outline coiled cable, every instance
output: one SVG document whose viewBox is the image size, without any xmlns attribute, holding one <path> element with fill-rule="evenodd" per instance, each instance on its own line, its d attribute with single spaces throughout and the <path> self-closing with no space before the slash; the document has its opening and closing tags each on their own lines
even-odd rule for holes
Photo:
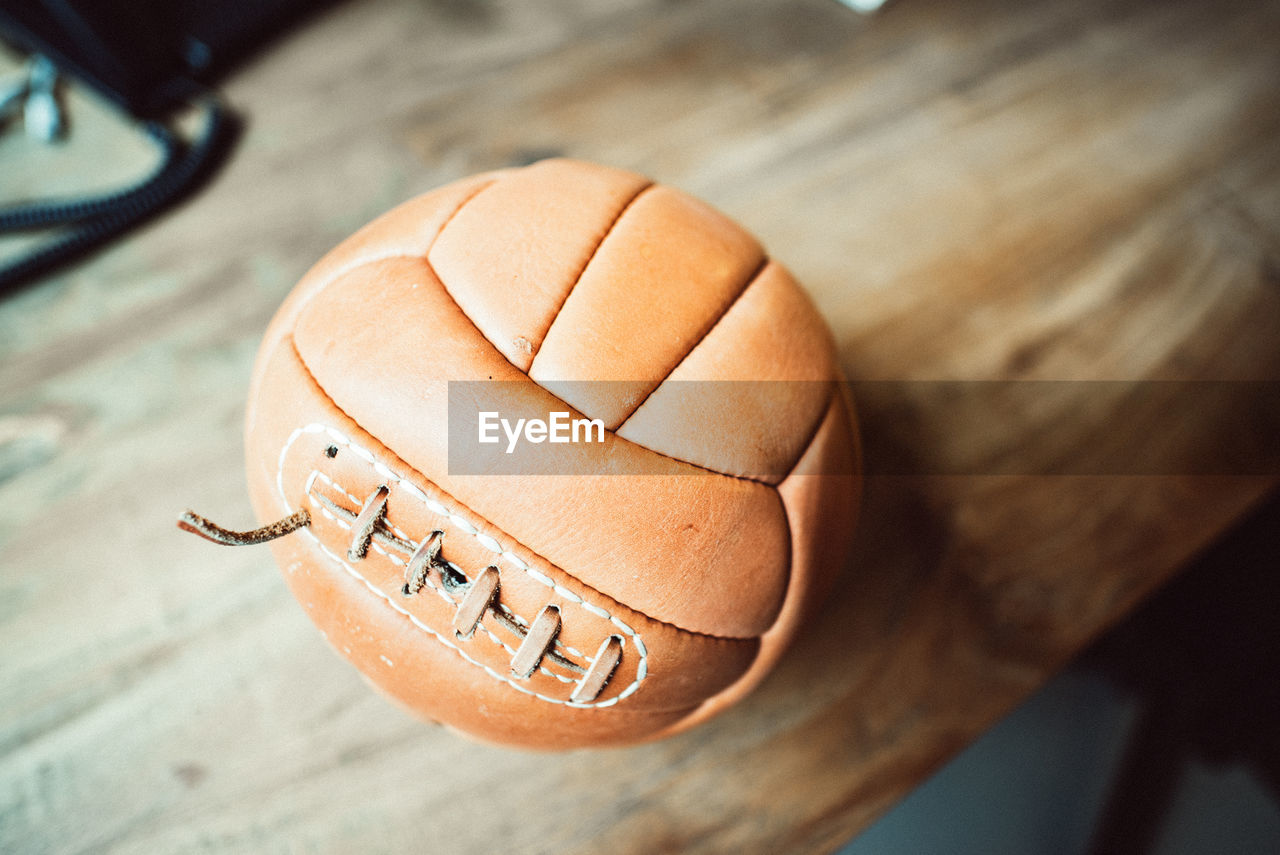
<svg viewBox="0 0 1280 855">
<path fill-rule="evenodd" d="M 204 113 L 204 127 L 189 144 L 162 122 L 152 120 L 142 123 L 143 132 L 159 147 L 162 156 L 156 168 L 136 185 L 90 198 L 40 201 L 0 207 L 0 234 L 63 227 L 63 233 L 14 260 L 0 264 L 0 295 L 83 255 L 154 216 L 196 188 L 223 160 L 240 127 L 233 113 L 213 93 L 203 92 L 198 101 Z"/>
</svg>

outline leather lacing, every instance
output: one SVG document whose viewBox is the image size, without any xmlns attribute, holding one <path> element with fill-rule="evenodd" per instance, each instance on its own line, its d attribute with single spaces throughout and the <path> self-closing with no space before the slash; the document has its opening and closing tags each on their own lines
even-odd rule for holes
<svg viewBox="0 0 1280 855">
<path fill-rule="evenodd" d="M 331 514 L 350 522 L 351 537 L 346 556 L 352 563 L 364 560 L 373 541 L 407 555 L 401 594 L 409 598 L 419 593 L 433 574 L 451 602 L 458 591 L 462 593 L 451 625 L 458 641 L 469 642 L 486 615 L 521 640 L 510 661 L 511 676 L 522 680 L 530 678 L 545 660 L 581 676 L 569 700 L 574 703 L 589 703 L 599 696 L 621 660 L 622 640 L 615 634 L 605 639 L 587 669 L 554 649 L 561 626 L 559 606 L 546 604 L 527 628 L 499 606 L 501 580 L 499 567 L 490 564 L 471 581 L 442 555 L 445 533 L 434 529 L 418 543 L 400 536 L 385 522 L 390 489 L 382 484 L 366 499 L 358 511 L 346 507 L 321 494 L 312 494 Z M 243 533 L 225 529 L 188 510 L 178 520 L 179 528 L 223 545 L 252 545 L 284 536 L 311 524 L 310 514 L 305 508 L 269 525 Z"/>
</svg>

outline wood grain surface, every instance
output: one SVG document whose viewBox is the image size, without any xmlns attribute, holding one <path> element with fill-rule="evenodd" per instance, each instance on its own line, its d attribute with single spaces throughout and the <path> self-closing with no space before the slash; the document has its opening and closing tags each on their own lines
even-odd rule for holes
<svg viewBox="0 0 1280 855">
<path fill-rule="evenodd" d="M 978 419 L 956 420 L 897 380 L 1277 380 L 1280 366 L 1280 2 L 901 0 L 865 19 L 828 0 L 373 1 L 335 6 L 233 78 L 225 91 L 249 122 L 231 165 L 196 199 L 89 261 L 0 302 L 0 852 L 809 852 L 835 849 L 1028 694 L 1272 488 L 1274 476 L 1178 475 L 1235 417 L 1231 410 L 1167 406 L 1133 412 L 1089 382 L 1066 382 L 1051 400 L 1007 404 Z M 251 359 L 270 314 L 303 270 L 346 234 L 400 200 L 465 174 L 555 153 L 636 169 L 704 197 L 744 223 L 804 282 L 835 330 L 847 373 L 870 383 L 861 408 L 869 448 L 917 474 L 872 477 L 847 581 L 760 691 L 721 718 L 682 737 L 633 749 L 536 755 L 474 745 L 391 707 L 330 651 L 288 594 L 265 549 L 221 549 L 178 532 L 173 520 L 188 505 L 227 525 L 249 524 L 240 432 Z M 45 152 L 12 132 L 0 137 L 0 197 L 105 185 L 145 169 L 149 153 L 90 98 L 72 93 L 72 141 Z M 1166 475 L 1064 474 L 1049 463 L 1087 456 L 1100 442 L 1158 447 Z M 1020 464 L 1011 474 L 931 474 L 964 457 Z"/>
</svg>

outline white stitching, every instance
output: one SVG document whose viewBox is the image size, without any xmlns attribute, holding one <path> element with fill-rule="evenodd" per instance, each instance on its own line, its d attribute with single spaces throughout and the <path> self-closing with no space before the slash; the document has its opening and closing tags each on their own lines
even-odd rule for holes
<svg viewBox="0 0 1280 855">
<path fill-rule="evenodd" d="M 301 532 L 315 542 L 321 550 L 395 610 L 409 619 L 415 626 L 428 633 L 470 663 L 479 667 L 489 676 L 523 693 L 548 702 L 576 708 L 603 708 L 612 706 L 635 692 L 647 675 L 647 649 L 638 633 L 620 619 L 601 608 L 578 598 L 577 604 L 591 613 L 607 619 L 633 640 L 639 659 L 635 679 L 617 696 L 602 702 L 580 703 L 552 698 L 526 688 L 471 657 L 464 651 L 436 632 L 393 600 L 327 547 L 306 527 Z M 459 529 L 475 537 L 481 545 L 540 583 L 558 592 L 556 582 L 531 567 L 492 538 L 494 549 L 480 539 L 481 533 L 467 520 L 426 495 L 416 486 L 375 459 L 372 454 L 332 427 L 316 422 L 294 430 L 283 446 L 278 458 L 276 485 L 282 503 L 292 513 L 283 485 L 284 465 L 288 451 L 300 436 L 307 433 L 324 433 L 332 440 L 345 446 L 385 477 L 395 481 L 437 515 L 447 517 Z M 311 487 L 314 481 L 310 475 L 306 486 Z"/>
</svg>

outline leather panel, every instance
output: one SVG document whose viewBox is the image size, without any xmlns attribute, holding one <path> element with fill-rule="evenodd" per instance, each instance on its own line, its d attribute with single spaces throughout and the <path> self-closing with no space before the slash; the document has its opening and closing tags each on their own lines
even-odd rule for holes
<svg viewBox="0 0 1280 855">
<path fill-rule="evenodd" d="M 757 241 L 713 208 L 674 189 L 656 186 L 642 193 L 627 209 L 596 252 L 553 323 L 531 365 L 528 375 L 581 411 L 615 429 L 675 367 L 729 307 L 764 261 L 763 251 Z M 613 383 L 584 384 L 576 381 L 618 381 Z"/>
<path fill-rule="evenodd" d="M 562 160 L 546 160 L 508 175 L 471 199 L 448 223 L 427 258 L 457 304 L 488 339 L 515 367 L 527 372 L 555 316 L 610 227 L 630 201 L 650 182 L 645 177 L 608 167 Z"/>
<path fill-rule="evenodd" d="M 832 394 L 831 378 L 838 376 L 834 342 L 812 303 L 782 266 L 771 260 L 711 330 L 619 429 L 617 434 L 649 449 L 717 471 L 777 483 L 792 470 L 824 414 Z"/>
<path fill-rule="evenodd" d="M 817 615 L 847 564 L 862 494 L 861 453 L 852 405 L 842 382 L 832 399 L 820 427 L 792 473 L 777 486 L 786 508 L 792 534 L 794 566 L 784 605 L 774 626 L 762 635 L 760 654 L 745 674 L 729 688 L 715 695 L 690 715 L 668 726 L 659 736 L 665 736 L 691 728 L 733 705 L 759 685 L 776 665 L 809 620 Z"/>
</svg>

